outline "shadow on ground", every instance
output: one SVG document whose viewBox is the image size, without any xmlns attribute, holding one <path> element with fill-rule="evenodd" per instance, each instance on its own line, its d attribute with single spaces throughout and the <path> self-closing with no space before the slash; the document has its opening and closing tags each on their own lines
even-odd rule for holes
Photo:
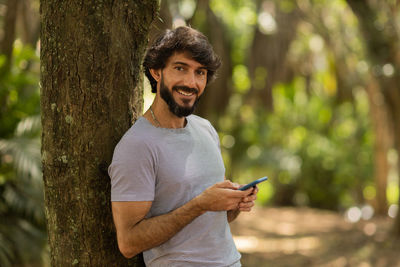
<svg viewBox="0 0 400 267">
<path fill-rule="evenodd" d="M 242 255 L 242 263 L 243 267 L 284 266 L 304 266 L 343 267 L 347 266 L 368 267 L 400 267 L 400 241 L 395 242 L 390 237 L 390 230 L 394 220 L 389 218 L 374 218 L 370 220 L 353 223 L 347 222 L 342 215 L 334 212 L 303 208 L 265 208 L 255 207 L 251 213 L 243 213 L 231 225 L 232 232 L 237 246 Z"/>
</svg>

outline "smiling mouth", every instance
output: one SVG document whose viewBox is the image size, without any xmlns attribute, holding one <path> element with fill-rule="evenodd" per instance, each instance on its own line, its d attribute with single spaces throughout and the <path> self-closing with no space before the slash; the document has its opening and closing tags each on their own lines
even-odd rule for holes
<svg viewBox="0 0 400 267">
<path fill-rule="evenodd" d="M 177 90 L 178 93 L 185 96 L 191 96 L 195 94 L 192 92 L 186 92 L 182 90 Z"/>
<path fill-rule="evenodd" d="M 193 88 L 185 87 L 178 87 L 174 88 L 176 92 L 184 96 L 191 96 L 196 94 L 197 92 L 197 90 Z"/>
</svg>

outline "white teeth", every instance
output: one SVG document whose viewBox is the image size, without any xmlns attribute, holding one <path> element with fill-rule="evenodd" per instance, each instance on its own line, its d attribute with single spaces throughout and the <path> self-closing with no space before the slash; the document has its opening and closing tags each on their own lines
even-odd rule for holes
<svg viewBox="0 0 400 267">
<path fill-rule="evenodd" d="M 190 96 L 194 93 L 187 93 L 183 91 L 179 90 L 177 92 L 183 95 L 188 96 Z"/>
</svg>

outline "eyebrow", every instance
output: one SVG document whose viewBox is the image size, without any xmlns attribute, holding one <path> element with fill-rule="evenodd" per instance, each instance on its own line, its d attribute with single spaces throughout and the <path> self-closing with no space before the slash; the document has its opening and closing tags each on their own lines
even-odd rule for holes
<svg viewBox="0 0 400 267">
<path fill-rule="evenodd" d="M 177 61 L 172 63 L 175 65 L 181 65 L 188 66 L 190 65 L 184 62 L 178 61 Z M 200 67 L 196 69 L 202 69 L 207 70 L 206 66 L 200 66 Z"/>
</svg>

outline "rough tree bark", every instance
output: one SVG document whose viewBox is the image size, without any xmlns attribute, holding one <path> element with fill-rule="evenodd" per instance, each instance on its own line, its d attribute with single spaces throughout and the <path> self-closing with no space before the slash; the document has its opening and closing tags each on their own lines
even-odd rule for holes
<svg viewBox="0 0 400 267">
<path fill-rule="evenodd" d="M 400 37 L 398 33 L 400 27 L 393 14 L 398 14 L 399 10 L 398 6 L 393 6 L 394 11 L 389 11 L 388 2 L 378 2 L 358 0 L 346 0 L 358 19 L 361 32 L 363 36 L 367 52 L 373 69 L 377 70 L 375 75 L 386 103 L 390 121 L 393 127 L 394 145 L 399 156 L 400 154 L 400 92 L 399 88 L 400 80 Z M 398 212 L 394 226 L 394 236 L 400 239 L 400 212 Z M 378 16 L 379 12 L 384 12 L 388 11 L 384 14 L 387 19 L 385 25 L 381 28 L 377 27 Z M 384 75 L 383 68 L 385 66 L 393 68 L 393 72 L 389 75 Z M 398 165 L 400 168 L 400 157 L 398 157 Z"/>
<path fill-rule="evenodd" d="M 118 251 L 112 219 L 110 204 L 110 183 L 107 172 L 114 148 L 123 134 L 142 111 L 142 89 L 140 85 L 141 63 L 146 44 L 149 27 L 156 13 L 158 5 L 156 0 L 136 1 L 79 1 L 41 0 L 41 77 L 42 145 L 42 158 L 45 193 L 46 213 L 52 266 L 142 266 L 141 259 L 125 260 Z"/>
</svg>

